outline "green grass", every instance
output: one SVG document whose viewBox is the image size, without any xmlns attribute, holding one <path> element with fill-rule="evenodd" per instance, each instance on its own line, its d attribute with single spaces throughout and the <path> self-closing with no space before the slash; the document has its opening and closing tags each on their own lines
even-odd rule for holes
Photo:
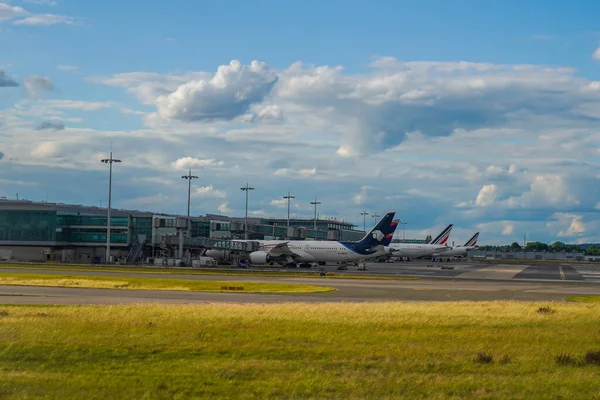
<svg viewBox="0 0 600 400">
<path fill-rule="evenodd" d="M 221 266 L 217 268 L 203 269 L 179 268 L 157 267 L 105 266 L 93 266 L 62 264 L 57 264 L 53 263 L 47 264 L 11 263 L 0 263 L 0 268 L 7 269 L 11 268 L 20 269 L 30 269 L 34 270 L 43 269 L 50 269 L 76 271 L 122 272 L 132 272 L 148 274 L 198 275 L 220 275 L 243 276 L 291 277 L 333 279 L 371 279 L 394 280 L 418 280 L 418 277 L 404 276 L 391 276 L 360 274 L 354 274 L 334 273 L 328 272 L 326 276 L 321 277 L 318 271 L 312 271 L 284 272 L 275 270 L 271 271 L 257 271 L 253 270 L 237 269 L 233 266 Z"/>
<path fill-rule="evenodd" d="M 146 278 L 138 278 L 123 276 L 89 276 L 17 273 L 7 272 L 0 272 L 0 285 L 17 285 L 88 288 L 118 289 L 141 290 L 162 290 L 220 292 L 270 293 L 304 293 L 333 291 L 335 288 L 306 285 L 271 283 L 212 281 L 176 279 Z"/>
<path fill-rule="evenodd" d="M 567 301 L 575 302 L 592 303 L 600 303 L 600 296 L 574 296 L 566 298 Z"/>
<path fill-rule="evenodd" d="M 0 399 L 190 399 L 194 398 L 283 399 L 600 399 L 600 365 L 557 363 L 557 356 L 567 354 L 579 359 L 587 352 L 600 350 L 599 311 L 595 305 L 571 303 L 457 302 L 453 303 L 368 303 L 253 305 L 177 305 L 24 307 L 0 306 Z M 539 308 L 549 306 L 553 313 L 538 313 Z"/>
</svg>

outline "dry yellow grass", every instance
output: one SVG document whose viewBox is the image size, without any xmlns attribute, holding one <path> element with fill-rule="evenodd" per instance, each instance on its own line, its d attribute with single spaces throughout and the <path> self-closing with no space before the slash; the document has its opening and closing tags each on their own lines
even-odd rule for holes
<svg viewBox="0 0 600 400">
<path fill-rule="evenodd" d="M 165 398 L 397 399 L 534 399 L 551 398 L 600 399 L 600 367 L 588 365 L 568 366 L 556 364 L 555 358 L 560 352 L 577 356 L 600 347 L 600 313 L 597 305 L 572 303 L 456 302 L 452 303 L 285 304 L 277 305 L 246 304 L 112 306 L 26 307 L 0 306 L 0 398 L 97 399 Z M 493 359 L 488 365 L 474 362 L 479 352 L 489 353 Z"/>
<path fill-rule="evenodd" d="M 33 274 L 13 272 L 0 272 L 0 284 L 7 285 L 66 287 L 116 289 L 151 290 L 192 291 L 227 292 L 233 291 L 251 293 L 301 293 L 334 291 L 336 289 L 330 287 L 294 284 L 220 281 L 150 278 L 119 277 L 103 276 L 102 277 L 46 274 Z"/>
</svg>

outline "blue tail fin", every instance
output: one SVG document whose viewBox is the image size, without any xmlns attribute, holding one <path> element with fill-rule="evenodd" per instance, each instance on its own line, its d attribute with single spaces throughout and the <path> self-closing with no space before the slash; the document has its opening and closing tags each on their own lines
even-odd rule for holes
<svg viewBox="0 0 600 400">
<path fill-rule="evenodd" d="M 393 223 L 393 219 L 395 215 L 395 212 L 390 212 L 383 216 L 382 218 L 358 243 L 369 246 L 373 246 L 382 245 L 386 239 L 388 235 L 392 234 L 395 229 L 397 224 L 392 227 Z"/>
</svg>

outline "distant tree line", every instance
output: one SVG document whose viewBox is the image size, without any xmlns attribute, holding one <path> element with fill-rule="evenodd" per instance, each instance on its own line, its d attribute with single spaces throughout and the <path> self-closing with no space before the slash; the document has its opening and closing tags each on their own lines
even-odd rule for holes
<svg viewBox="0 0 600 400">
<path fill-rule="evenodd" d="M 543 251 L 552 252 L 580 252 L 584 251 L 586 255 L 596 256 L 600 256 L 600 247 L 593 245 L 584 250 L 580 245 L 571 245 L 558 241 L 555 242 L 549 245 L 542 242 L 533 241 L 527 243 L 524 250 L 527 252 L 539 252 Z M 477 250 L 492 251 L 497 251 L 514 252 L 523 251 L 523 246 L 516 242 L 514 242 L 510 245 L 496 246 L 479 246 Z"/>
</svg>

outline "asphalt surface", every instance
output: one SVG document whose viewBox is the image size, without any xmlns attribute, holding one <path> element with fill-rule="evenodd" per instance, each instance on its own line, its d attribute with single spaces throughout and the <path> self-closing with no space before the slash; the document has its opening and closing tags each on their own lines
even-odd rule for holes
<svg viewBox="0 0 600 400">
<path fill-rule="evenodd" d="M 458 263 L 443 264 L 455 269 L 441 269 L 441 264 L 431 263 L 408 263 L 386 264 L 375 263 L 367 266 L 367 271 L 357 271 L 355 266 L 341 272 L 352 274 L 422 276 L 419 280 L 338 279 L 311 277 L 279 277 L 184 274 L 148 274 L 124 271 L 113 272 L 86 270 L 64 270 L 57 266 L 46 269 L 0 268 L 0 272 L 108 276 L 120 276 L 201 280 L 217 280 L 243 282 L 292 283 L 334 287 L 337 291 L 324 293 L 280 294 L 218 293 L 200 292 L 70 288 L 0 285 L 0 304 L 120 304 L 143 303 L 251 303 L 369 301 L 395 301 L 400 300 L 421 301 L 497 300 L 558 301 L 572 295 L 600 295 L 600 281 L 595 278 L 600 276 L 600 267 L 575 267 L 568 265 L 533 265 Z M 337 269 L 333 266 L 327 266 L 329 272 Z"/>
</svg>

